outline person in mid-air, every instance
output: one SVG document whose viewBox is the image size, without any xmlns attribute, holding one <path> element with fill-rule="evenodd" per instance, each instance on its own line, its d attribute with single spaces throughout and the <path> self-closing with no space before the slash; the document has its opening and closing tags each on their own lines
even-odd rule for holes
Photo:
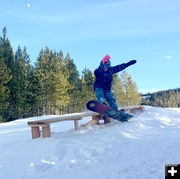
<svg viewBox="0 0 180 179">
<path fill-rule="evenodd" d="M 132 60 L 127 63 L 123 63 L 119 65 L 115 66 L 111 66 L 110 57 L 109 55 L 106 55 L 102 60 L 99 67 L 94 71 L 95 78 L 94 89 L 97 99 L 98 102 L 106 104 L 105 100 L 106 101 L 107 101 L 110 107 L 115 109 L 118 110 L 118 107 L 116 103 L 116 100 L 112 92 L 111 91 L 113 78 L 113 74 L 117 73 L 123 70 L 129 66 L 135 64 L 136 62 L 136 60 Z"/>
</svg>

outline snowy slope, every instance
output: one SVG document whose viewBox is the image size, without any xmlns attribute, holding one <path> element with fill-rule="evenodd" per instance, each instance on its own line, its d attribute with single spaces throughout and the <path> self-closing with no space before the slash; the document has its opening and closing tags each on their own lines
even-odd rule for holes
<svg viewBox="0 0 180 179">
<path fill-rule="evenodd" d="M 180 109 L 168 109 L 145 106 L 145 112 L 133 118 L 130 122 L 122 123 L 113 120 L 110 124 L 106 125 L 83 127 L 78 131 L 73 131 L 73 122 L 69 121 L 56 123 L 52 125 L 52 137 L 43 139 L 42 138 L 31 140 L 31 130 L 27 125 L 27 121 L 34 120 L 40 118 L 46 118 L 47 116 L 19 120 L 4 124 L 0 124 L 0 179 L 87 179 L 93 179 L 95 178 L 102 179 L 158 179 L 165 178 L 165 164 L 176 164 L 180 163 Z M 85 123 L 91 118 L 85 118 L 80 123 Z"/>
</svg>

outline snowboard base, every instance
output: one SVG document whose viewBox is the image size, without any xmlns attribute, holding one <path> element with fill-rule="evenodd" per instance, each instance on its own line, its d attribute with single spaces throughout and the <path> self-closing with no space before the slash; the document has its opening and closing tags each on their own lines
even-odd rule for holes
<svg viewBox="0 0 180 179">
<path fill-rule="evenodd" d="M 87 108 L 88 109 L 94 112 L 97 112 L 106 116 L 122 122 L 123 122 L 127 121 L 135 115 L 128 113 L 127 113 L 123 110 L 117 110 L 110 107 L 104 104 L 97 102 L 99 101 L 92 100 L 88 102 L 86 106 Z"/>
</svg>

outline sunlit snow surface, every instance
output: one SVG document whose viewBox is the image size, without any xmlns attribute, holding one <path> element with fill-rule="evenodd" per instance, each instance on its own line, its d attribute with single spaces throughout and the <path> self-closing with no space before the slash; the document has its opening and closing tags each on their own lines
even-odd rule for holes
<svg viewBox="0 0 180 179">
<path fill-rule="evenodd" d="M 165 178 L 165 164 L 176 164 L 180 163 L 180 109 L 166 108 L 158 108 L 145 106 L 145 111 L 132 119 L 128 122 L 123 123 L 113 120 L 109 124 L 105 125 L 81 127 L 79 131 L 74 131 L 73 126 L 73 121 L 67 121 L 55 123 L 51 125 L 52 137 L 48 138 L 31 139 L 31 128 L 26 125 L 28 121 L 48 118 L 53 116 L 44 116 L 18 120 L 8 123 L 0 124 L 0 178 L 5 179 L 51 179 L 92 179 L 96 178 L 103 179 L 156 179 Z M 90 118 L 85 118 L 79 123 L 83 124 L 92 119 Z"/>
</svg>

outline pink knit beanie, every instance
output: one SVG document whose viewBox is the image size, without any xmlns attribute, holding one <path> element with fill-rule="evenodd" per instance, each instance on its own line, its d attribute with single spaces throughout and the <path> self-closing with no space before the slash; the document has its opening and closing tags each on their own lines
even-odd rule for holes
<svg viewBox="0 0 180 179">
<path fill-rule="evenodd" d="M 108 55 L 106 55 L 102 60 L 102 62 L 103 64 L 109 60 L 110 59 L 112 58 Z"/>
</svg>

